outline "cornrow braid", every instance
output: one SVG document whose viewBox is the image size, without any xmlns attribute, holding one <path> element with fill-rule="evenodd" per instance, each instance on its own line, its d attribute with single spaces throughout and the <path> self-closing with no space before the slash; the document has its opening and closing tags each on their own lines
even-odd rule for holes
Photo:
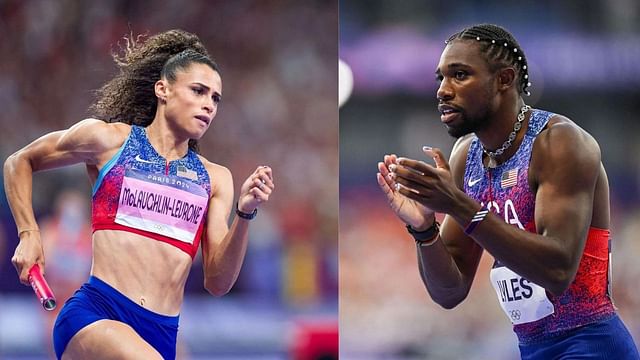
<svg viewBox="0 0 640 360">
<path fill-rule="evenodd" d="M 529 96 L 530 92 L 527 90 L 530 85 L 527 60 L 524 52 L 517 41 L 510 32 L 499 26 L 491 24 L 481 24 L 466 28 L 459 32 L 452 35 L 445 43 L 448 44 L 453 41 L 462 39 L 469 40 L 475 40 L 480 44 L 482 52 L 486 53 L 491 71 L 495 71 L 506 66 L 513 66 L 518 74 L 518 85 L 519 93 Z"/>
</svg>

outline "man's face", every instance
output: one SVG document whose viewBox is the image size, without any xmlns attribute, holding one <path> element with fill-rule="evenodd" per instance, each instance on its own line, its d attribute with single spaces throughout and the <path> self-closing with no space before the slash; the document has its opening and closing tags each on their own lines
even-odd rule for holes
<svg viewBox="0 0 640 360">
<path fill-rule="evenodd" d="M 477 132 L 489 126 L 489 115 L 492 111 L 493 105 L 493 99 L 496 93 L 497 86 L 495 73 L 490 71 L 485 54 L 481 52 L 478 43 L 472 40 L 454 40 L 445 47 L 436 70 L 436 75 L 440 83 L 437 93 L 439 103 L 438 108 L 441 113 L 441 120 L 445 124 L 450 135 L 457 138 L 472 132 Z"/>
</svg>

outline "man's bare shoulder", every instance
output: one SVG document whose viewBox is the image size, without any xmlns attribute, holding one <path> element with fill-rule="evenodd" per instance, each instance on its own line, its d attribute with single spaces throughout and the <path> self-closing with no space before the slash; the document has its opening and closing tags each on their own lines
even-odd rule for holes
<svg viewBox="0 0 640 360">
<path fill-rule="evenodd" d="M 533 146 L 530 170 L 533 176 L 552 174 L 561 168 L 571 170 L 574 174 L 587 173 L 586 177 L 595 176 L 600 167 L 601 159 L 601 152 L 597 141 L 587 132 L 566 116 L 553 115 L 545 129 L 537 136 Z"/>
<path fill-rule="evenodd" d="M 452 151 L 450 157 L 450 161 L 452 168 L 458 166 L 461 162 L 462 164 L 466 163 L 467 154 L 471 143 L 475 136 L 474 134 L 467 134 L 457 139 L 453 146 Z"/>
<path fill-rule="evenodd" d="M 453 146 L 451 155 L 452 161 L 456 157 L 463 156 L 465 159 L 468 150 L 472 141 L 476 136 L 472 133 L 463 136 L 457 139 Z"/>
<path fill-rule="evenodd" d="M 572 120 L 564 115 L 554 114 L 550 119 L 545 129 L 540 132 L 534 144 L 534 152 L 551 153 L 551 154 L 559 152 L 562 153 L 587 152 L 596 152 L 599 154 L 600 150 L 599 145 L 592 135 L 582 128 Z"/>
</svg>

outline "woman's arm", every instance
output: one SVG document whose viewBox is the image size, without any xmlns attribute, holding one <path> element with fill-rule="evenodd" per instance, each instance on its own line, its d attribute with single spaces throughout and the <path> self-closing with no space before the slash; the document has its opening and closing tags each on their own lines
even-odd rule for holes
<svg viewBox="0 0 640 360">
<path fill-rule="evenodd" d="M 213 296 L 221 296 L 225 294 L 231 289 L 238 277 L 246 252 L 248 242 L 247 237 L 250 220 L 236 216 L 230 228 L 227 225 L 231 209 L 235 210 L 233 202 L 233 183 L 231 174 L 228 169 L 218 165 L 210 164 L 208 169 L 216 183 L 212 184 L 213 194 L 210 200 L 207 218 L 207 231 L 202 243 L 205 287 Z M 253 212 L 260 203 L 268 201 L 270 195 L 274 188 L 271 169 L 267 167 L 259 167 L 242 185 L 237 207 L 241 212 L 249 214 Z"/>
<path fill-rule="evenodd" d="M 20 242 L 11 261 L 15 267 L 23 284 L 28 284 L 28 271 L 34 263 L 38 263 L 44 272 L 44 255 L 40 238 L 39 230 L 32 207 L 32 176 L 34 172 L 49 169 L 57 168 L 77 163 L 84 162 L 90 165 L 96 165 L 103 153 L 113 147 L 118 147 L 114 142 L 118 138 L 112 129 L 116 128 L 117 124 L 108 124 L 102 121 L 94 119 L 86 119 L 65 130 L 48 133 L 8 157 L 4 164 L 4 183 L 6 195 L 16 224 Z"/>
</svg>

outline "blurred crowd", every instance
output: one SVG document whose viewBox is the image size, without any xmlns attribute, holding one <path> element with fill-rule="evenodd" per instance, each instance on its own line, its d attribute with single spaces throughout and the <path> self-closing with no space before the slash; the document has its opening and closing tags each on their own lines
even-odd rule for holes
<svg viewBox="0 0 640 360">
<path fill-rule="evenodd" d="M 340 111 L 340 314 L 341 359 L 482 359 L 507 360 L 519 358 L 517 341 L 489 283 L 489 273 L 493 260 L 485 252 L 472 288 L 466 300 L 453 310 L 444 310 L 430 299 L 418 273 L 415 246 L 403 225 L 392 213 L 376 183 L 377 164 L 387 152 L 428 161 L 421 150 L 423 145 L 438 147 L 448 156 L 454 141 L 440 122 L 435 96 L 436 86 L 434 72 L 446 39 L 466 26 L 486 22 L 499 24 L 510 30 L 519 41 L 531 65 L 532 95 L 523 100 L 532 106 L 566 115 L 592 134 L 600 144 L 603 163 L 608 173 L 611 195 L 613 300 L 636 341 L 640 344 L 640 291 L 636 285 L 640 270 L 637 256 L 640 252 L 640 134 L 640 126 L 636 120 L 640 107 L 640 73 L 634 65 L 640 52 L 640 3 L 631 1 L 529 2 L 452 0 L 447 2 L 408 0 L 402 2 L 341 0 L 340 5 L 340 57 L 351 65 L 354 76 L 354 93 Z"/>
<path fill-rule="evenodd" d="M 110 53 L 121 48 L 125 34 L 150 35 L 174 28 L 179 28 L 197 34 L 221 68 L 224 97 L 216 119 L 200 143 L 201 153 L 210 160 L 229 168 L 233 174 L 237 195 L 241 183 L 259 164 L 273 167 L 277 190 L 269 203 L 262 207 L 250 231 L 250 243 L 244 266 L 237 284 L 227 298 L 259 300 L 277 309 L 337 314 L 338 148 L 338 112 L 336 107 L 337 1 L 240 1 L 170 0 L 161 2 L 117 0 L 90 2 L 70 0 L 34 0 L 26 1 L 2 0 L 0 6 L 0 154 L 2 162 L 12 153 L 45 133 L 66 128 L 89 115 L 86 110 L 94 98 L 93 92 L 114 75 L 116 69 Z M 33 203 L 42 231 L 47 260 L 47 274 L 62 303 L 71 290 L 88 278 L 90 263 L 90 187 L 83 166 L 35 174 Z M 10 262 L 17 240 L 14 224 L 3 192 L 0 201 L 0 297 L 30 293 L 31 289 L 21 285 Z M 196 258 L 187 286 L 187 292 L 204 295 L 201 261 Z"/>
</svg>

